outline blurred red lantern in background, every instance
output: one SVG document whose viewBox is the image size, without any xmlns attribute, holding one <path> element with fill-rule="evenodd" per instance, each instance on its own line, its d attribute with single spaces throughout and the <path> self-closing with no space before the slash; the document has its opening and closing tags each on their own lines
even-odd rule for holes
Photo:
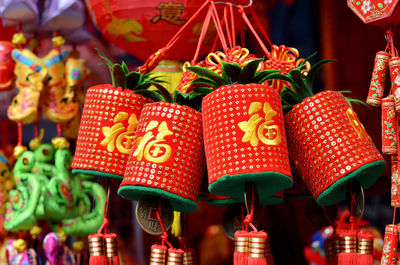
<svg viewBox="0 0 400 265">
<path fill-rule="evenodd" d="M 14 48 L 12 44 L 10 42 L 6 41 L 0 41 L 0 91 L 5 90 L 11 89 L 13 84 L 14 78 L 14 68 L 15 64 L 13 60 L 11 58 L 11 52 Z"/>
<path fill-rule="evenodd" d="M 125 50 L 144 62 L 152 54 L 164 46 L 195 12 L 204 4 L 204 0 L 133 0 L 129 1 L 123 0 L 86 0 L 89 11 L 94 22 L 105 37 L 117 46 Z M 194 54 L 202 27 L 204 18 L 207 10 L 204 10 L 183 33 L 180 40 L 176 44 L 166 55 L 171 59 L 184 61 L 192 59 Z M 201 54 L 210 52 L 216 35 L 213 27 L 209 27 L 206 37 L 202 45 Z"/>
</svg>

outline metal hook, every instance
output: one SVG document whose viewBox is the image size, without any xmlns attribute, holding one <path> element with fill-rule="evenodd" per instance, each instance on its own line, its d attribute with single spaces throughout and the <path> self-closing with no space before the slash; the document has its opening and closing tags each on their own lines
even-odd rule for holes
<svg viewBox="0 0 400 265">
<path fill-rule="evenodd" d="M 252 6 L 253 2 L 253 0 L 249 0 L 249 3 L 248 4 L 243 6 L 243 8 L 250 8 L 248 7 Z M 218 4 L 227 5 L 227 3 L 225 2 L 215 2 L 213 3 Z M 232 5 L 233 7 L 240 8 L 240 6 L 233 4 Z"/>
</svg>

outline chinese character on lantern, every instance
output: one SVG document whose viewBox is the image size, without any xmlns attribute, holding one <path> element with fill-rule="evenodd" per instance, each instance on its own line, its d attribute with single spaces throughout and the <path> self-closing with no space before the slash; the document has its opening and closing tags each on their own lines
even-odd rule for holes
<svg viewBox="0 0 400 265">
<path fill-rule="evenodd" d="M 360 121 L 359 120 L 356 114 L 353 110 L 352 108 L 348 108 L 346 112 L 347 117 L 349 120 L 351 125 L 356 132 L 359 138 L 360 139 L 362 140 L 366 138 L 370 140 L 371 140 L 364 127 Z"/>
<path fill-rule="evenodd" d="M 160 20 L 168 22 L 174 25 L 181 25 L 185 23 L 187 21 L 181 19 L 182 12 L 185 8 L 183 4 L 177 3 L 171 1 L 167 3 L 161 2 L 156 8 L 160 10 L 160 14 L 152 18 L 151 21 L 153 23 L 158 23 Z"/>
<path fill-rule="evenodd" d="M 119 112 L 115 117 L 113 121 L 115 124 L 111 127 L 103 127 L 102 131 L 105 137 L 100 144 L 103 146 L 107 146 L 107 152 L 113 152 L 116 146 L 118 151 L 125 154 L 129 154 L 131 147 L 132 149 L 133 143 L 134 133 L 137 126 L 138 122 L 136 115 L 134 114 L 129 115 L 128 113 L 124 112 Z M 128 124 L 127 129 L 122 122 L 128 119 Z"/>
<path fill-rule="evenodd" d="M 267 145 L 279 145 L 281 142 L 281 132 L 279 126 L 274 124 L 273 118 L 277 115 L 277 112 L 273 110 L 269 103 L 267 102 L 263 105 L 259 102 L 252 102 L 248 110 L 248 114 L 252 115 L 249 120 L 238 123 L 239 128 L 245 133 L 242 138 L 242 142 L 249 142 L 253 146 L 258 146 L 259 141 Z M 265 117 L 261 117 L 258 113 L 262 109 Z"/>
<path fill-rule="evenodd" d="M 172 151 L 171 147 L 165 143 L 165 137 L 173 135 L 173 132 L 169 130 L 166 122 L 164 121 L 160 123 L 160 125 L 158 121 L 150 121 L 146 128 L 146 133 L 143 137 L 138 137 L 137 142 L 137 147 L 133 154 L 133 156 L 137 158 L 138 161 L 141 161 L 143 157 L 147 160 L 151 162 L 157 163 L 161 163 L 166 161 L 170 158 Z M 152 130 L 157 128 L 157 136 L 154 135 Z M 156 138 L 153 140 L 154 136 Z"/>
</svg>

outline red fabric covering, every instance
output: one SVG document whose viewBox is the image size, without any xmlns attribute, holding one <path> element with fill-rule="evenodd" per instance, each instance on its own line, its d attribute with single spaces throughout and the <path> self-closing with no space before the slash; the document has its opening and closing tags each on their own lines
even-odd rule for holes
<svg viewBox="0 0 400 265">
<path fill-rule="evenodd" d="M 271 87 L 256 84 L 242 85 L 238 84 L 232 86 L 219 88 L 204 98 L 202 106 L 204 123 L 204 135 L 209 181 L 210 185 L 225 175 L 235 175 L 247 173 L 271 172 L 278 172 L 291 177 L 282 109 L 278 93 Z M 271 115 L 273 110 L 277 115 Z M 258 108 L 252 108 L 256 105 L 257 103 Z"/>
<path fill-rule="evenodd" d="M 123 90 L 120 88 L 115 88 L 111 85 L 104 84 L 91 87 L 88 91 L 86 96 L 73 164 L 72 169 L 78 169 L 89 170 L 123 176 L 130 149 L 131 149 L 134 143 L 133 139 L 135 131 L 142 108 L 145 104 L 152 101 L 140 95 L 135 94 L 130 90 Z"/>
<path fill-rule="evenodd" d="M 134 142 L 136 144 L 133 149 L 126 167 L 125 175 L 121 187 L 126 185 L 141 186 L 160 189 L 193 201 L 197 199 L 204 172 L 205 164 L 202 132 L 201 113 L 187 106 L 181 106 L 175 103 L 158 102 L 146 105 L 143 109 L 136 132 Z"/>
<path fill-rule="evenodd" d="M 364 165 L 379 160 L 384 160 L 366 132 L 364 128 L 342 94 L 332 91 L 324 91 L 304 100 L 302 103 L 295 105 L 293 109 L 285 116 L 288 138 L 290 154 L 294 161 L 306 185 L 315 199 L 335 182 Z"/>
</svg>

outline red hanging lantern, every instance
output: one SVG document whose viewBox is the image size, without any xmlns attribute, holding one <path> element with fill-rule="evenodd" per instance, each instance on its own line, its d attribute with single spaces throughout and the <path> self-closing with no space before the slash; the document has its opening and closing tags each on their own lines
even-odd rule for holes
<svg viewBox="0 0 400 265">
<path fill-rule="evenodd" d="M 88 0 L 87 5 L 94 23 L 107 39 L 119 47 L 125 50 L 141 60 L 144 61 L 153 53 L 165 45 L 174 35 L 190 18 L 200 7 L 205 1 L 193 0 L 176 0 L 172 1 L 154 0 L 134 0 L 130 1 L 118 0 Z M 191 59 L 196 48 L 202 28 L 204 18 L 206 11 L 204 11 L 204 15 L 200 14 L 191 24 L 188 29 L 183 31 L 180 39 L 177 44 L 178 49 L 172 49 L 168 54 L 169 58 L 179 60 L 187 60 Z M 215 35 L 215 31 L 211 26 L 202 46 L 201 53 L 210 52 Z"/>
</svg>

